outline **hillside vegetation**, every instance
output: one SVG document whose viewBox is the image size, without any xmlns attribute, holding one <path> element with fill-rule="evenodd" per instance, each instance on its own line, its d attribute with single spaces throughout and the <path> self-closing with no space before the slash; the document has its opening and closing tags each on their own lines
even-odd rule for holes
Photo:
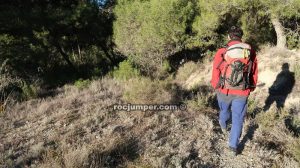
<svg viewBox="0 0 300 168">
<path fill-rule="evenodd" d="M 279 0 L 230 0 L 108 0 L 14 1 L 0 1 L 0 167 L 50 167 L 79 167 L 126 167 L 130 168 L 171 167 L 181 168 L 210 167 L 300 167 L 300 51 L 300 0 L 283 1 Z M 217 49 L 225 45 L 228 39 L 228 29 L 233 26 L 241 27 L 244 33 L 243 40 L 251 45 L 257 51 L 259 78 L 257 88 L 248 99 L 248 111 L 241 139 L 240 152 L 235 159 L 231 157 L 226 149 L 228 136 L 222 134 L 218 122 L 218 110 L 215 92 L 210 86 L 212 62 Z M 187 105 L 185 110 L 145 111 L 121 111 L 113 110 L 113 106 L 118 104 L 164 104 Z"/>
</svg>

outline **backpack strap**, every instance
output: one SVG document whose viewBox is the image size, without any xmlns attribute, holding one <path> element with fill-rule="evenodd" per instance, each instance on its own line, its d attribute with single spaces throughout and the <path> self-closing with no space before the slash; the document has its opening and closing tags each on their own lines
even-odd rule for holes
<svg viewBox="0 0 300 168">
<path fill-rule="evenodd" d="M 235 49 L 245 49 L 242 47 L 234 47 L 227 50 L 228 51 Z"/>
<path fill-rule="evenodd" d="M 217 69 L 220 69 L 221 64 L 224 62 L 225 62 L 225 60 L 224 56 L 227 51 L 227 50 L 229 46 L 227 45 L 226 45 L 222 48 L 225 48 L 225 53 L 224 51 L 221 55 L 222 59 L 222 61 L 218 64 Z"/>
<path fill-rule="evenodd" d="M 221 60 L 217 67 L 218 70 L 220 70 L 220 73 L 219 80 L 216 87 L 217 89 L 221 87 L 223 88 L 224 87 L 225 77 L 224 79 L 225 74 L 222 74 L 220 69 L 220 65 L 221 66 L 224 61 L 225 63 L 225 59 L 224 56 L 227 51 L 227 48 L 230 47 L 226 44 L 223 48 L 225 48 L 225 53 L 224 51 L 221 55 L 222 59 L 222 62 Z"/>
<path fill-rule="evenodd" d="M 246 79 L 244 88 L 251 87 L 255 87 L 255 86 L 251 84 L 250 78 L 252 74 L 251 70 L 252 72 L 252 69 L 254 60 L 252 59 L 254 59 L 253 54 L 250 54 L 249 62 L 247 72 L 247 78 Z"/>
</svg>

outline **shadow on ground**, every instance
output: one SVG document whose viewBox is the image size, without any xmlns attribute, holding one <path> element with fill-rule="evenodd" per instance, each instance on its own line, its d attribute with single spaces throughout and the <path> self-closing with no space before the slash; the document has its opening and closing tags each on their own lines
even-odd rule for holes
<svg viewBox="0 0 300 168">
<path fill-rule="evenodd" d="M 276 107 L 279 109 L 284 108 L 284 106 L 287 96 L 291 93 L 295 83 L 295 77 L 294 72 L 290 72 L 288 63 L 284 63 L 283 65 L 282 63 L 282 71 L 277 75 L 276 79 L 273 84 L 269 89 L 269 95 L 265 102 L 265 106 L 263 108 L 264 111 L 267 111 L 274 102 L 276 102 Z"/>
</svg>

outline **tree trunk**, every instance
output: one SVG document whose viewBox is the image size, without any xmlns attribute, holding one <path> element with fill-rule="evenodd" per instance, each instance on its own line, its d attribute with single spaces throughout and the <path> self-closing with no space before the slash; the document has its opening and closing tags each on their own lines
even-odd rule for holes
<svg viewBox="0 0 300 168">
<path fill-rule="evenodd" d="M 57 43 L 56 42 L 55 46 L 62 56 L 63 58 L 71 68 L 75 71 L 76 71 L 76 69 L 72 62 L 70 61 L 69 57 L 65 52 L 63 48 Z"/>
<path fill-rule="evenodd" d="M 77 43 L 78 54 L 80 62 L 81 63 L 82 63 L 82 59 L 81 50 L 79 44 Z"/>
<path fill-rule="evenodd" d="M 280 22 L 278 17 L 276 16 L 272 16 L 271 19 L 271 21 L 273 25 L 276 32 L 277 38 L 277 47 L 282 48 L 286 48 L 286 36 L 284 30 L 284 28 Z"/>
</svg>

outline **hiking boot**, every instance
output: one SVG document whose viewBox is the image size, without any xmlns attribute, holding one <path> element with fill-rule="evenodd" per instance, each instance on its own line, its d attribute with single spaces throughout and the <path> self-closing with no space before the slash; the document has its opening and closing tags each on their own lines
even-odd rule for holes
<svg viewBox="0 0 300 168">
<path fill-rule="evenodd" d="M 229 147 L 228 154 L 229 152 L 229 155 L 233 157 L 237 156 L 237 149 L 232 147 Z"/>
</svg>

